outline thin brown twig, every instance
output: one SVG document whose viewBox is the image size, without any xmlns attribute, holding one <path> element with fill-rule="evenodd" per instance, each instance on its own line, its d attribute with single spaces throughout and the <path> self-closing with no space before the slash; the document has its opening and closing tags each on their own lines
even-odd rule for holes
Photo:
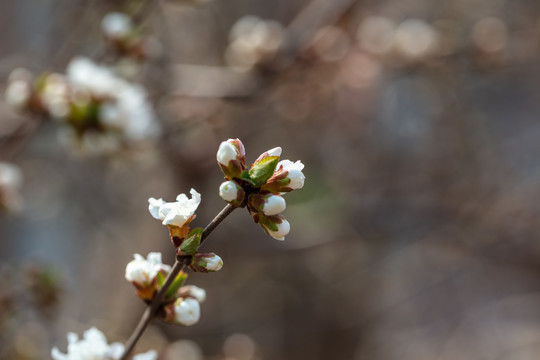
<svg viewBox="0 0 540 360">
<path fill-rule="evenodd" d="M 150 305 L 145 310 L 140 320 L 126 344 L 125 350 L 120 360 L 126 360 L 145 330 L 153 319 L 160 307 L 167 291 L 180 271 L 184 269 L 186 260 L 190 258 L 182 255 L 176 257 L 175 263 L 165 280 L 163 285 L 158 292 Z M 201 244 L 229 214 L 237 208 L 229 204 L 204 228 L 201 238 Z"/>
</svg>

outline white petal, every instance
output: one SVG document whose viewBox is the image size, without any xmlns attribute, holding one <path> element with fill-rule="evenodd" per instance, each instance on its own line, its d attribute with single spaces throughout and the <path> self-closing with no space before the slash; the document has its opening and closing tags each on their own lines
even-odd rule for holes
<svg viewBox="0 0 540 360">
<path fill-rule="evenodd" d="M 237 199 L 238 195 L 238 185 L 233 181 L 228 181 L 221 184 L 219 190 L 219 194 L 222 199 L 228 202 L 232 201 Z"/>
<path fill-rule="evenodd" d="M 282 196 L 276 195 L 272 195 L 267 197 L 263 206 L 263 213 L 268 216 L 280 214 L 282 212 L 286 209 L 286 204 L 285 200 Z"/>
<path fill-rule="evenodd" d="M 133 357 L 133 360 L 156 360 L 158 356 L 157 352 L 154 350 L 150 350 L 145 353 L 138 354 Z"/>
<path fill-rule="evenodd" d="M 57 347 L 53 347 L 51 350 L 51 357 L 55 360 L 70 360 L 67 354 L 61 353 L 59 349 Z"/>
<path fill-rule="evenodd" d="M 228 142 L 222 142 L 219 147 L 217 154 L 217 161 L 222 164 L 228 167 L 229 161 L 237 159 L 238 155 L 237 150 L 235 146 Z"/>
<path fill-rule="evenodd" d="M 180 297 L 175 303 L 175 309 L 176 321 L 181 324 L 187 326 L 193 325 L 199 321 L 200 315 L 200 306 L 198 301 L 194 299 L 188 298 L 184 299 Z"/>
<path fill-rule="evenodd" d="M 280 147 L 276 147 L 266 151 L 268 152 L 268 156 L 281 156 L 282 150 L 282 148 Z"/>
<path fill-rule="evenodd" d="M 148 209 L 150 213 L 155 219 L 162 220 L 159 215 L 159 210 L 162 205 L 166 203 L 165 202 L 162 198 L 158 199 L 152 197 L 148 199 L 149 205 Z"/>
<path fill-rule="evenodd" d="M 221 258 L 217 255 L 215 255 L 209 258 L 205 258 L 206 263 L 207 261 L 206 269 L 210 271 L 218 271 L 222 268 L 223 264 L 223 262 Z"/>
<path fill-rule="evenodd" d="M 277 224 L 278 230 L 276 231 L 269 230 L 269 234 L 274 238 L 277 240 L 284 240 L 286 235 L 290 232 L 290 224 L 287 220 L 283 219 L 283 221 L 279 224 Z"/>
</svg>

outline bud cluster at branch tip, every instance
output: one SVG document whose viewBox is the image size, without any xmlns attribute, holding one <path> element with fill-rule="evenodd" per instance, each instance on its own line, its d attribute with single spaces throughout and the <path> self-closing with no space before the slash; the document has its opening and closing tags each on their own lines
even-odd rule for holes
<svg viewBox="0 0 540 360">
<path fill-rule="evenodd" d="M 282 195 L 293 190 L 303 188 L 305 177 L 302 171 L 304 167 L 301 161 L 280 160 L 282 149 L 278 147 L 273 148 L 261 154 L 248 170 L 246 165 L 245 154 L 245 149 L 240 139 L 229 139 L 220 144 L 217 154 L 217 161 L 227 181 L 221 184 L 219 191 L 220 197 L 233 206 L 247 206 L 255 222 L 260 224 L 265 232 L 276 239 L 283 240 L 290 230 L 290 224 L 281 214 L 286 208 L 286 202 Z"/>
</svg>

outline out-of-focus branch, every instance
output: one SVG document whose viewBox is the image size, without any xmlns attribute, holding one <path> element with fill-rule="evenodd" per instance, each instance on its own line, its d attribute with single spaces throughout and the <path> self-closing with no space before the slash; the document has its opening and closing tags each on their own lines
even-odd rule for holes
<svg viewBox="0 0 540 360">
<path fill-rule="evenodd" d="M 245 72 L 238 72 L 228 67 L 206 66 L 179 64 L 173 66 L 173 72 L 175 80 L 171 94 L 174 96 L 216 97 L 245 97 L 252 96 L 260 86 L 261 80 L 257 73 L 253 71 Z"/>
<path fill-rule="evenodd" d="M 44 120 L 44 117 L 31 117 L 22 123 L 11 133 L 0 139 L 0 159 L 6 160 L 12 158 L 19 150 L 24 144 L 36 131 Z"/>
<path fill-rule="evenodd" d="M 310 44 L 316 32 L 321 28 L 328 25 L 336 23 L 339 19 L 353 4 L 355 0 L 314 0 L 298 14 L 286 29 L 288 36 L 287 52 L 289 56 L 296 56 Z"/>
</svg>

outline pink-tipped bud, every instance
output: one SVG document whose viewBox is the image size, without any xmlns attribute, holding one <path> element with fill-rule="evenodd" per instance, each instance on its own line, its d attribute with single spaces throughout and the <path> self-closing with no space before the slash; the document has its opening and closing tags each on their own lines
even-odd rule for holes
<svg viewBox="0 0 540 360">
<path fill-rule="evenodd" d="M 241 178 L 241 173 L 246 169 L 245 156 L 245 150 L 242 142 L 238 139 L 229 139 L 221 143 L 218 150 L 216 158 L 225 176 L 228 180 L 232 180 L 234 178 Z"/>
</svg>

